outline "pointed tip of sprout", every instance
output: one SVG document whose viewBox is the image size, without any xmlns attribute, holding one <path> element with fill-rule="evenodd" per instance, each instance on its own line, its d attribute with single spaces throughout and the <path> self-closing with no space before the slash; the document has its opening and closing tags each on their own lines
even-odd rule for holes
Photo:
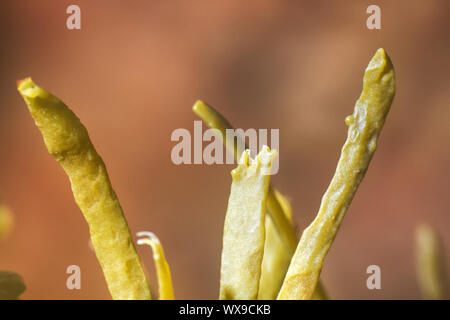
<svg viewBox="0 0 450 320">
<path fill-rule="evenodd" d="M 26 78 L 19 80 L 16 81 L 17 87 L 19 91 L 25 89 L 25 87 L 33 86 L 34 84 L 33 79 L 32 81 L 31 77 L 26 77 Z"/>
</svg>

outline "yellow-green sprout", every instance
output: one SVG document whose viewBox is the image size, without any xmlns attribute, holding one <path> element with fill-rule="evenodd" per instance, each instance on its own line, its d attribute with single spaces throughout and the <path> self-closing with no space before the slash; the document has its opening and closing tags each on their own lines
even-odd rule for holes
<svg viewBox="0 0 450 320">
<path fill-rule="evenodd" d="M 377 141 L 389 110 L 395 93 L 395 82 L 394 71 L 391 61 L 383 49 L 378 49 L 365 71 L 361 96 L 356 102 L 354 113 L 346 118 L 345 122 L 349 126 L 347 140 L 342 149 L 340 158 L 333 178 L 322 200 L 318 214 L 314 221 L 304 230 L 290 265 L 277 299 L 311 299 L 318 282 L 324 259 L 335 237 L 343 218 L 368 167 L 377 146 Z"/>
<path fill-rule="evenodd" d="M 440 240 L 434 228 L 427 224 L 422 224 L 418 226 L 415 234 L 416 262 L 417 273 L 419 286 L 421 290 L 422 296 L 426 299 L 445 299 L 445 280 L 443 270 L 443 254 Z"/>
<path fill-rule="evenodd" d="M 96 151 L 89 138 L 87 130 L 73 112 L 60 100 L 45 90 L 37 86 L 30 77 L 18 82 L 18 90 L 24 99 L 35 122 L 42 134 L 46 146 L 50 154 L 54 156 L 63 168 L 70 180 L 75 200 L 82 212 L 89 226 L 92 243 L 101 266 L 110 292 L 114 299 L 151 299 L 150 290 L 139 258 L 136 252 L 127 223 L 117 197 L 111 185 L 104 163 Z"/>
<path fill-rule="evenodd" d="M 171 274 L 169 265 L 166 260 L 162 245 L 156 235 L 151 232 L 138 232 L 137 235 L 139 237 L 145 237 L 147 238 L 138 239 L 137 242 L 138 245 L 142 245 L 146 244 L 152 247 L 153 255 L 154 260 L 157 273 L 159 292 L 159 300 L 174 300 L 174 292 L 172 282 Z"/>
<path fill-rule="evenodd" d="M 0 242 L 3 240 L 11 233 L 13 226 L 14 221 L 13 216 L 9 208 L 6 206 L 0 203 Z"/>
<path fill-rule="evenodd" d="M 266 219 L 267 232 L 263 263 L 260 286 L 258 295 L 259 299 L 275 299 L 281 286 L 290 261 L 298 242 L 296 234 L 297 232 L 291 218 L 291 209 L 284 196 L 269 185 L 269 187 L 266 203 L 270 219 Z M 246 146 L 239 136 L 231 135 L 227 135 L 226 130 L 235 130 L 228 120 L 217 111 L 204 102 L 199 100 L 194 104 L 193 109 L 194 113 L 200 117 L 210 128 L 218 130 L 221 135 L 222 140 L 228 151 L 234 155 L 235 160 L 239 160 L 240 154 L 239 146 Z M 314 294 L 314 299 L 326 299 L 326 295 L 325 290 L 320 282 Z"/>
<path fill-rule="evenodd" d="M 235 300 L 256 299 L 258 294 L 263 256 L 264 255 L 266 199 L 269 185 L 272 162 L 277 153 L 265 146 L 253 161 L 251 158 L 249 149 L 243 152 L 237 168 L 232 171 L 232 184 L 225 221 L 223 239 L 223 245 L 221 263 L 220 292 L 220 299 L 231 299 Z"/>
<path fill-rule="evenodd" d="M 210 128 L 218 130 L 227 149 L 230 152 L 234 155 L 235 160 L 238 160 L 241 155 L 243 150 L 239 149 L 246 145 L 239 136 L 229 135 L 225 134 L 227 130 L 233 130 L 232 125 L 218 112 L 204 102 L 199 100 L 193 105 L 193 110 Z M 296 230 L 291 221 L 286 216 L 278 200 L 275 195 L 275 190 L 271 187 L 269 187 L 267 203 L 268 211 L 281 238 L 285 244 L 286 248 L 293 253 L 295 250 L 297 243 Z"/>
</svg>

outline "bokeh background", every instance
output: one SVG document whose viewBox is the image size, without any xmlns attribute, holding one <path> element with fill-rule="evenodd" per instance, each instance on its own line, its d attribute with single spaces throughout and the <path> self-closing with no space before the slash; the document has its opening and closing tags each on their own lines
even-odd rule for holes
<svg viewBox="0 0 450 320">
<path fill-rule="evenodd" d="M 88 228 L 73 199 L 67 177 L 45 148 L 41 137 L 16 89 L 16 80 L 29 76 L 66 102 L 82 120 L 104 160 L 133 232 L 151 230 L 160 237 L 172 268 L 176 297 L 186 299 L 215 299 L 218 295 L 222 229 L 231 180 L 230 165 L 173 165 L 169 154 L 175 143 L 169 140 L 175 128 L 193 129 L 194 115 L 190 109 L 197 99 L 205 100 L 221 112 L 238 128 L 280 128 L 280 172 L 272 178 L 273 185 L 292 200 L 295 221 L 301 230 L 313 220 L 335 168 L 346 134 L 345 117 L 351 113 L 361 90 L 363 70 L 378 47 L 385 47 L 396 69 L 397 94 L 369 170 L 357 193 L 325 262 L 322 277 L 332 299 L 401 299 L 420 298 L 414 266 L 414 231 L 419 222 L 428 222 L 438 230 L 446 250 L 446 273 L 450 275 L 450 198 L 450 133 L 449 22 L 450 2 L 445 0 L 414 1 L 117 1 L 39 1 L 23 0 L 0 2 L 0 196 L 15 212 L 15 230 L 0 246 L 0 269 L 16 271 L 23 276 L 27 285 L 23 299 L 110 299 L 97 259 L 89 247 Z M 80 265 L 82 273 L 82 289 L 70 291 L 66 287 L 66 267 L 72 264 Z M 382 290 L 366 289 L 366 267 L 372 264 L 380 265 L 382 273 Z M 66 27 L 66 9 L 71 3 L 81 6 L 82 29 L 70 31 Z M 375 3 L 381 7 L 382 30 L 368 30 L 366 8 Z M 138 251 L 146 267 L 154 293 L 157 289 L 150 247 L 139 247 Z"/>
</svg>

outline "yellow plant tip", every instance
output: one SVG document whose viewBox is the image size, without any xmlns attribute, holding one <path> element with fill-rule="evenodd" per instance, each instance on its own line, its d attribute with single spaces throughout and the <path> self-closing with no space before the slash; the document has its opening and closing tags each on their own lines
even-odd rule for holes
<svg viewBox="0 0 450 320">
<path fill-rule="evenodd" d="M 373 70 L 373 69 L 377 70 L 381 70 L 386 63 L 390 63 L 390 60 L 385 51 L 383 48 L 379 48 L 376 52 L 374 56 L 369 63 L 367 69 L 366 67 L 366 71 Z"/>
<path fill-rule="evenodd" d="M 240 151 L 238 150 L 240 145 L 244 147 L 245 143 L 239 136 L 227 136 L 226 131 L 228 129 L 233 129 L 232 125 L 228 121 L 227 119 L 209 105 L 199 99 L 194 105 L 192 109 L 195 114 L 199 117 L 206 123 L 209 128 L 215 129 L 219 131 L 221 135 L 223 143 L 228 151 L 229 152 L 234 155 L 235 160 L 238 160 Z"/>
<path fill-rule="evenodd" d="M 1 204 L 0 205 L 0 241 L 4 240 L 12 231 L 14 223 L 14 218 L 12 213 L 9 208 Z"/>
<path fill-rule="evenodd" d="M 233 170 L 231 190 L 229 199 L 224 228 L 222 256 L 221 260 L 220 299 L 235 300 L 257 299 L 260 280 L 262 259 L 264 251 L 266 200 L 270 177 L 267 173 L 270 169 L 273 160 L 277 152 L 264 147 L 253 161 L 246 151 L 244 156 L 249 159 L 238 165 L 237 169 Z"/>
<path fill-rule="evenodd" d="M 273 160 L 274 159 L 278 156 L 278 151 L 276 150 L 271 150 L 268 146 L 264 145 L 261 150 L 259 154 L 257 155 L 255 159 L 256 163 L 260 163 L 263 176 L 264 175 L 270 175 L 270 170 L 272 166 Z"/>
<path fill-rule="evenodd" d="M 219 130 L 224 136 L 227 129 L 231 129 L 232 127 L 230 123 L 218 112 L 210 106 L 204 102 L 200 100 L 197 100 L 192 109 L 193 109 L 194 113 L 198 115 L 210 128 L 215 128 Z"/>
<path fill-rule="evenodd" d="M 250 163 L 251 156 L 250 155 L 250 150 L 246 149 L 248 150 L 244 150 L 238 162 L 238 167 L 237 167 L 231 171 L 231 173 L 232 177 L 240 175 L 245 169 L 249 167 Z"/>
<path fill-rule="evenodd" d="M 153 251 L 153 257 L 155 264 L 157 272 L 158 283 L 159 289 L 159 300 L 174 300 L 174 292 L 172 282 L 171 274 L 169 265 L 166 260 L 162 245 L 156 235 L 151 232 L 143 231 L 137 233 L 137 237 L 148 237 L 146 238 L 138 239 L 137 242 L 138 245 L 143 245 L 145 244 L 151 246 Z"/>
<path fill-rule="evenodd" d="M 192 108 L 193 112 L 203 120 L 210 128 L 214 128 L 220 131 L 220 132 L 224 138 L 226 134 L 226 129 L 231 129 L 231 124 L 219 113 L 210 106 L 201 100 L 197 100 Z"/>
<path fill-rule="evenodd" d="M 113 189 L 104 163 L 91 142 L 87 131 L 75 114 L 60 100 L 35 84 L 29 77 L 19 83 L 18 89 L 24 99 L 37 126 L 40 130 L 49 153 L 54 156 L 69 177 L 75 201 L 81 210 L 89 226 L 92 243 L 97 257 L 102 268 L 110 293 L 114 299 L 150 299 L 150 290 L 139 258 L 133 244 L 130 231 L 118 199 Z"/>
<path fill-rule="evenodd" d="M 426 299 L 436 300 L 439 299 L 445 299 L 445 278 L 443 270 L 443 259 L 444 261 L 442 245 L 438 235 L 434 228 L 427 224 L 421 224 L 416 228 L 415 239 L 415 245 L 416 265 L 418 281 L 422 296 Z"/>
<path fill-rule="evenodd" d="M 27 89 L 32 88 L 36 85 L 34 84 L 33 80 L 29 77 L 17 81 L 17 89 L 22 92 L 27 93 Z"/>
<path fill-rule="evenodd" d="M 255 175 L 256 171 L 260 170 L 262 175 L 269 175 L 272 164 L 272 159 L 274 159 L 278 154 L 276 150 L 272 150 L 267 146 L 263 146 L 259 154 L 254 158 L 256 159 L 251 159 L 250 150 L 245 150 L 242 154 L 237 168 L 233 169 L 231 173 L 234 180 L 236 178 L 243 174 L 251 175 Z"/>
<path fill-rule="evenodd" d="M 54 100 L 58 100 L 57 98 L 53 96 L 48 92 L 42 89 L 38 86 L 35 83 L 30 77 L 27 77 L 27 78 L 17 81 L 17 88 L 20 93 L 25 100 L 30 99 L 37 98 L 39 97 L 43 99 Z"/>
<path fill-rule="evenodd" d="M 13 272 L 5 271 L 0 271 L 0 300 L 11 300 L 16 299 L 24 292 L 26 288 L 23 280 L 20 275 Z"/>
<path fill-rule="evenodd" d="M 199 117 L 203 118 L 203 117 L 207 118 L 213 122 L 218 123 L 220 119 L 226 121 L 221 115 L 210 106 L 203 101 L 201 100 L 197 100 L 194 104 L 192 108 L 192 109 Z M 209 117 L 207 116 L 210 115 Z"/>
<path fill-rule="evenodd" d="M 355 105 L 353 114 L 345 119 L 348 126 L 348 133 L 347 140 L 342 149 L 340 158 L 334 175 L 331 182 L 322 199 L 318 214 L 313 222 L 304 230 L 290 265 L 277 299 L 311 299 L 316 288 L 324 259 L 336 235 L 340 225 L 361 181 L 365 174 L 376 147 L 378 138 L 390 108 L 395 92 L 395 78 L 392 64 L 383 49 L 379 49 L 373 57 L 365 71 L 363 82 L 363 90 Z"/>
</svg>

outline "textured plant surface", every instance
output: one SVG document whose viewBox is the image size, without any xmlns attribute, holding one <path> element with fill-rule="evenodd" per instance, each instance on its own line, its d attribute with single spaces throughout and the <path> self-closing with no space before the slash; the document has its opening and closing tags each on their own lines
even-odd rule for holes
<svg viewBox="0 0 450 320">
<path fill-rule="evenodd" d="M 367 169 L 378 144 L 378 139 L 395 94 L 395 77 L 392 63 L 383 49 L 379 49 L 370 61 L 363 78 L 363 89 L 352 114 L 345 119 L 348 129 L 347 140 L 343 146 L 334 177 L 323 197 L 317 216 L 298 239 L 292 217 L 292 210 L 287 199 L 270 184 L 270 170 L 277 151 L 264 146 L 253 160 L 248 150 L 240 152 L 235 141 L 227 140 L 225 131 L 232 128 L 231 124 L 220 114 L 204 102 L 198 101 L 192 109 L 211 128 L 217 129 L 227 148 L 239 162 L 238 167 L 231 172 L 232 182 L 224 228 L 219 299 L 326 299 L 325 290 L 319 279 L 324 259 L 335 237 L 346 212 Z M 18 89 L 25 101 L 50 153 L 63 168 L 70 180 L 74 197 L 88 224 L 92 242 L 110 292 L 113 299 L 151 299 L 149 285 L 133 243 L 131 233 L 118 199 L 112 187 L 104 164 L 90 140 L 87 130 L 73 112 L 60 100 L 28 78 L 18 82 Z M 421 226 L 417 234 L 417 261 L 419 281 L 425 297 L 433 299 L 443 298 L 444 292 L 442 275 L 439 266 L 442 255 L 436 235 L 431 227 Z M 169 300 L 174 298 L 170 268 L 159 239 L 152 232 L 138 232 L 138 244 L 146 244 L 152 247 L 159 287 L 159 299 Z M 0 299 L 15 299 L 26 289 L 20 276 L 11 272 L 0 272 Z M 6 207 L 0 206 L 0 240 L 8 234 L 12 225 L 12 215 Z"/>
</svg>

